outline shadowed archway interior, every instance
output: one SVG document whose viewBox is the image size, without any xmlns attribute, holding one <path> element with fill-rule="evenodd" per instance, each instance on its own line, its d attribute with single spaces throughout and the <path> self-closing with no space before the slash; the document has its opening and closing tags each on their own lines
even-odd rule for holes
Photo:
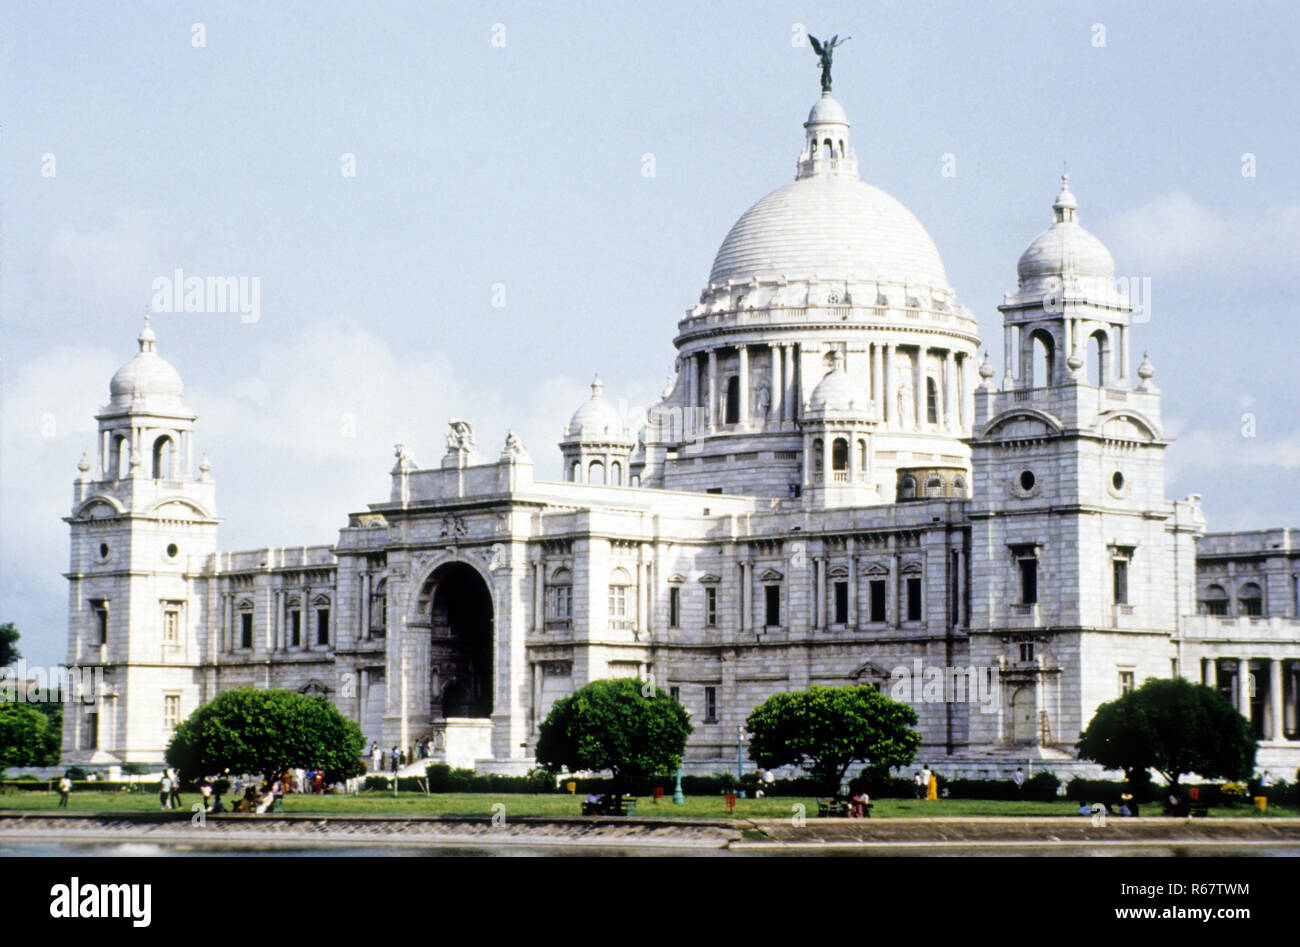
<svg viewBox="0 0 1300 947">
<path fill-rule="evenodd" d="M 493 708 L 492 665 L 493 611 L 490 591 L 483 579 L 475 569 L 463 563 L 448 563 L 435 570 L 426 587 L 429 597 L 430 635 L 431 710 L 434 717 L 489 717 Z"/>
</svg>

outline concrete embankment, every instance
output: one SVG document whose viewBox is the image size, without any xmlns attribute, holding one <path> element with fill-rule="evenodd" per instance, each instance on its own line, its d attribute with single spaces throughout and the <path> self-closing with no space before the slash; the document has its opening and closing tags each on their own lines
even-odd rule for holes
<svg viewBox="0 0 1300 947">
<path fill-rule="evenodd" d="M 720 850 L 799 854 L 819 850 L 916 852 L 1014 853 L 1016 849 L 1055 849 L 1189 845 L 1201 850 L 1231 851 L 1257 847 L 1300 854 L 1300 819 L 1274 818 L 1197 819 L 1111 819 L 1099 826 L 1084 818 L 955 818 L 847 820 L 843 819 L 771 820 L 733 820 L 522 817 L 502 820 L 488 817 L 428 817 L 290 814 L 209 816 L 197 822 L 189 813 L 88 813 L 0 811 L 0 841 L 27 843 L 139 842 L 239 848 L 426 847 L 489 848 L 499 846 L 628 849 Z"/>
</svg>

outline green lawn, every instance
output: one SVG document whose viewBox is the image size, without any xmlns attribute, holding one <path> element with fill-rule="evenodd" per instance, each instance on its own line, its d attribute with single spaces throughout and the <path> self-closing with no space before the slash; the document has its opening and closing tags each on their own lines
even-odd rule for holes
<svg viewBox="0 0 1300 947">
<path fill-rule="evenodd" d="M 364 792 L 358 795 L 292 795 L 285 798 L 284 809 L 290 813 L 400 815 L 466 815 L 491 816 L 496 805 L 503 805 L 505 816 L 578 816 L 582 797 L 558 794 L 440 794 Z M 874 804 L 872 818 L 999 816 L 1074 816 L 1077 806 L 1064 800 L 1053 802 L 958 800 L 947 799 L 930 802 L 907 799 L 881 799 Z M 97 812 L 160 811 L 156 793 L 98 792 L 73 792 L 68 807 L 70 811 Z M 638 817 L 693 818 L 724 818 L 729 815 L 722 796 L 694 796 L 678 807 L 668 798 L 656 804 L 650 798 L 639 799 L 636 813 Z M 798 803 L 810 818 L 818 814 L 815 798 L 769 797 L 738 800 L 735 812 L 737 818 L 789 818 Z M 57 808 L 58 793 L 27 791 L 0 792 L 0 810 L 53 810 Z M 1259 814 L 1254 807 L 1243 805 L 1231 808 L 1211 808 L 1209 815 L 1216 817 L 1253 817 Z M 1267 816 L 1300 817 L 1300 808 L 1269 805 Z M 186 810 L 198 801 L 198 794 L 182 795 Z M 1141 810 L 1147 815 L 1159 815 L 1159 807 L 1148 805 Z"/>
</svg>

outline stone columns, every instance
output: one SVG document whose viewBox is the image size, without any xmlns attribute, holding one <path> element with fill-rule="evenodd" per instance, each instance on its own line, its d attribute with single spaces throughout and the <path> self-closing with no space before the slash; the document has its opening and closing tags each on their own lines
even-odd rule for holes
<svg viewBox="0 0 1300 947">
<path fill-rule="evenodd" d="M 1241 658 L 1238 662 L 1238 710 L 1249 722 L 1251 719 L 1251 708 L 1250 663 L 1248 658 Z"/>
<path fill-rule="evenodd" d="M 749 369 L 748 346 L 742 343 L 737 345 L 738 355 L 738 418 L 739 426 L 743 429 L 748 429 L 750 424 Z"/>
<path fill-rule="evenodd" d="M 709 432 L 715 431 L 717 427 L 717 411 L 718 399 L 717 376 L 717 354 L 716 349 L 709 349 L 707 355 L 707 391 L 706 414 Z"/>
<path fill-rule="evenodd" d="M 752 604 L 750 592 L 750 575 L 752 567 L 752 563 L 748 561 L 740 561 L 740 591 L 739 598 L 740 616 L 739 620 L 740 632 L 746 632 L 752 628 Z"/>
<path fill-rule="evenodd" d="M 883 350 L 880 343 L 874 343 L 871 347 L 870 357 L 871 363 L 871 386 L 872 398 L 877 410 L 877 417 L 883 421 L 884 416 L 883 391 Z"/>
<path fill-rule="evenodd" d="M 957 369 L 955 351 L 950 350 L 946 353 L 945 364 L 943 423 L 946 430 L 953 430 L 957 417 Z"/>
<path fill-rule="evenodd" d="M 781 418 L 783 422 L 793 421 L 795 414 L 794 396 L 795 388 L 795 374 L 792 344 L 781 345 L 784 367 L 783 377 L 782 414 Z"/>
<path fill-rule="evenodd" d="M 1205 671 L 1205 676 L 1204 685 L 1217 689 L 1217 658 L 1210 658 L 1206 660 Z"/>
<path fill-rule="evenodd" d="M 771 365 L 771 381 L 770 388 L 771 396 L 769 406 L 769 419 L 779 422 L 783 417 L 785 400 L 784 396 L 783 363 L 781 347 L 773 343 L 770 347 Z"/>
<path fill-rule="evenodd" d="M 1013 336 L 1015 327 L 1010 325 L 1004 325 L 1004 373 L 1002 386 L 1005 391 L 1013 387 L 1014 381 L 1013 371 L 1014 359 Z"/>
<path fill-rule="evenodd" d="M 857 609 L 858 591 L 857 568 L 857 557 L 850 547 L 848 559 L 848 579 L 847 628 L 857 630 Z"/>
<path fill-rule="evenodd" d="M 928 349 L 923 345 L 918 345 L 915 363 L 913 367 L 914 389 L 914 429 L 918 431 L 924 430 L 928 419 L 926 412 L 928 386 L 927 381 L 926 365 Z"/>
<path fill-rule="evenodd" d="M 533 629 L 536 634 L 544 632 L 544 561 L 539 554 L 533 558 L 534 577 L 533 600 Z"/>
<path fill-rule="evenodd" d="M 814 580 L 815 584 L 814 594 L 815 610 L 815 628 L 819 630 L 825 628 L 826 624 L 825 578 L 826 572 L 826 559 L 820 556 L 815 558 Z M 829 463 L 823 463 L 824 469 L 829 467 Z"/>
<path fill-rule="evenodd" d="M 882 420 L 886 422 L 888 426 L 896 426 L 898 409 L 896 391 L 896 349 L 893 343 L 885 344 L 884 353 L 884 364 L 883 379 L 884 391 Z"/>
<path fill-rule="evenodd" d="M 687 382 L 686 401 L 688 407 L 699 407 L 699 381 L 698 360 L 693 353 L 685 358 L 685 368 L 687 375 Z"/>
<path fill-rule="evenodd" d="M 1118 330 L 1119 334 L 1119 366 L 1118 370 L 1119 382 L 1127 387 L 1130 379 L 1129 326 L 1120 326 Z"/>
<path fill-rule="evenodd" d="M 1271 725 L 1264 738 L 1279 741 L 1285 740 L 1284 724 L 1283 722 L 1284 706 L 1283 702 L 1284 690 L 1283 665 L 1281 659 L 1273 658 L 1269 664 L 1269 687 L 1271 718 Z"/>
</svg>

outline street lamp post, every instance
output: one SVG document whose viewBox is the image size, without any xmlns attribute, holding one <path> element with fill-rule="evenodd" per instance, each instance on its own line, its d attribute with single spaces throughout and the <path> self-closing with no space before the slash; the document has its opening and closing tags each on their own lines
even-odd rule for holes
<svg viewBox="0 0 1300 947">
<path fill-rule="evenodd" d="M 673 795 L 673 803 L 676 805 L 683 805 L 685 800 L 681 782 L 682 774 L 680 765 L 676 772 L 676 780 Z"/>
</svg>

